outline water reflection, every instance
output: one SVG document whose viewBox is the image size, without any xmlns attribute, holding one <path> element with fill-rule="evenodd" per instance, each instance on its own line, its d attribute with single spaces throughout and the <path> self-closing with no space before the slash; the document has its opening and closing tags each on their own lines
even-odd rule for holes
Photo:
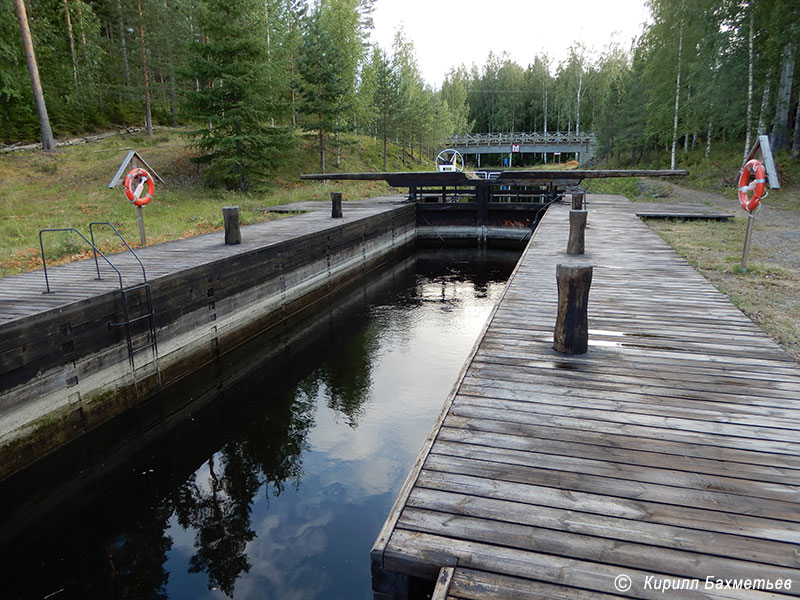
<svg viewBox="0 0 800 600">
<path fill-rule="evenodd" d="M 172 392 L 197 400 L 173 420 L 161 425 L 161 435 L 142 441 L 128 439 L 116 447 L 103 450 L 119 465 L 108 471 L 95 464 L 86 470 L 86 483 L 69 502 L 25 515 L 33 522 L 47 522 L 46 543 L 28 544 L 4 583 L 3 598 L 79 597 L 84 598 L 370 598 L 369 549 L 418 451 L 517 258 L 510 253 L 425 252 L 385 269 L 354 289 L 338 295 L 328 309 L 241 347 Z M 53 478 L 51 495 L 64 494 L 65 485 Z M 19 548 L 25 529 L 13 541 Z"/>
</svg>

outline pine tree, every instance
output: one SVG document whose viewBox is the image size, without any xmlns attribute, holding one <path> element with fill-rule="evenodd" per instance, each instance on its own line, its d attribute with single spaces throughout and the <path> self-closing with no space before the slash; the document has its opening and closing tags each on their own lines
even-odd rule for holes
<svg viewBox="0 0 800 600">
<path fill-rule="evenodd" d="M 271 82 L 268 76 L 267 33 L 263 1 L 255 0 L 204 0 L 200 7 L 199 16 L 204 39 L 193 44 L 188 73 L 199 82 L 199 89 L 188 94 L 187 109 L 190 117 L 202 124 L 191 132 L 192 145 L 202 153 L 195 161 L 208 165 L 207 174 L 209 182 L 244 191 L 253 184 L 264 180 L 270 169 L 280 162 L 291 136 L 288 129 L 270 125 L 276 109 L 269 101 L 275 96 L 270 93 Z"/>
</svg>

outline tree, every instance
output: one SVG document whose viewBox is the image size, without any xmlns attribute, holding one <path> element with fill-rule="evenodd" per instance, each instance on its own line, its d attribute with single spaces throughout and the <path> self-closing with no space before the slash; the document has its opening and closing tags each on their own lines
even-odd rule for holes
<svg viewBox="0 0 800 600">
<path fill-rule="evenodd" d="M 552 86 L 552 77 L 550 73 L 550 58 L 546 55 L 537 55 L 532 64 L 528 66 L 527 72 L 528 80 L 528 106 L 529 126 L 532 131 L 541 131 L 546 134 L 548 130 L 548 102 L 549 90 Z"/>
<path fill-rule="evenodd" d="M 307 6 L 305 0 L 288 0 L 286 5 L 287 19 L 287 34 L 284 47 L 288 53 L 289 65 L 290 85 L 291 121 L 293 126 L 297 126 L 297 93 L 299 83 L 297 79 L 297 63 L 298 51 L 302 38 L 301 28 L 306 12 Z"/>
<path fill-rule="evenodd" d="M 791 91 L 792 87 L 795 58 L 797 43 L 793 40 L 785 46 L 782 59 L 781 73 L 776 105 L 776 113 L 772 136 L 774 149 L 780 150 L 789 148 L 790 134 L 789 123 Z"/>
<path fill-rule="evenodd" d="M 377 113 L 377 129 L 383 142 L 383 169 L 387 169 L 387 146 L 389 136 L 395 125 L 396 108 L 398 104 L 398 84 L 396 76 L 385 53 L 375 46 L 372 57 L 372 68 L 375 74 L 375 83 L 374 102 Z"/>
<path fill-rule="evenodd" d="M 374 56 L 374 51 L 381 52 L 377 47 L 370 51 L 368 59 L 363 62 L 359 73 L 353 111 L 353 118 L 356 131 L 377 139 L 377 126 L 378 110 L 375 103 L 377 66 Z"/>
<path fill-rule="evenodd" d="M 300 53 L 298 68 L 304 83 L 302 90 L 304 102 L 302 109 L 307 117 L 305 124 L 311 129 L 316 130 L 321 173 L 325 173 L 325 150 L 327 137 L 331 134 L 341 131 L 342 125 L 341 117 L 349 110 L 348 100 L 351 96 L 351 85 L 349 80 L 342 75 L 348 64 L 341 46 L 335 43 L 322 9 L 318 5 L 315 10 L 309 15 Z"/>
<path fill-rule="evenodd" d="M 55 145 L 39 76 L 39 72 L 30 31 L 26 8 L 23 0 L 13 0 L 19 24 L 26 61 L 34 97 L 36 109 L 39 121 L 42 147 L 43 151 L 54 151 Z"/>
<path fill-rule="evenodd" d="M 144 32 L 144 19 L 141 0 L 137 0 L 137 5 L 139 21 L 139 35 L 141 51 L 141 62 L 143 78 L 143 83 L 145 102 L 145 123 L 146 133 L 149 137 L 153 135 L 151 103 L 149 80 L 149 70 L 147 60 L 147 51 Z"/>
<path fill-rule="evenodd" d="M 190 132 L 191 144 L 202 153 L 195 161 L 207 165 L 208 181 L 245 191 L 254 183 L 262 181 L 272 167 L 278 164 L 291 138 L 291 132 L 285 128 L 270 126 L 277 108 L 270 103 L 272 83 L 268 76 L 268 55 L 264 3 L 258 0 L 203 0 L 199 9 L 200 25 L 205 34 L 205 40 L 193 42 L 188 74 L 199 81 L 199 88 L 187 95 L 187 113 L 201 125 Z"/>
<path fill-rule="evenodd" d="M 675 170 L 676 156 L 676 148 L 678 129 L 680 99 L 681 77 L 683 64 L 682 63 L 684 24 L 682 16 L 678 27 L 679 31 L 679 36 L 677 50 L 676 79 L 675 92 L 674 119 L 673 126 L 672 145 L 670 161 L 670 168 Z M 683 12 L 683 4 L 680 11 Z"/>
<path fill-rule="evenodd" d="M 413 43 L 405 37 L 402 27 L 397 29 L 394 40 L 392 60 L 392 68 L 396 76 L 397 84 L 397 103 L 396 110 L 398 114 L 399 126 L 397 131 L 403 152 L 402 160 L 405 165 L 406 151 L 410 149 L 410 155 L 413 160 L 413 141 L 419 137 L 419 129 L 424 119 L 423 82 L 417 63 Z"/>
<path fill-rule="evenodd" d="M 19 30 L 11 0 L 1 0 L 0 5 L 0 141 L 14 141 L 36 137 L 38 127 L 36 119 L 30 81 L 26 71 L 25 60 L 18 40 Z"/>
<path fill-rule="evenodd" d="M 455 133 L 469 133 L 472 129 L 473 123 L 468 120 L 469 114 L 468 96 L 469 92 L 469 84 L 468 73 L 463 65 L 457 68 L 452 68 L 447 74 L 442 85 L 441 91 L 441 95 L 447 106 L 453 118 L 453 125 Z"/>
</svg>

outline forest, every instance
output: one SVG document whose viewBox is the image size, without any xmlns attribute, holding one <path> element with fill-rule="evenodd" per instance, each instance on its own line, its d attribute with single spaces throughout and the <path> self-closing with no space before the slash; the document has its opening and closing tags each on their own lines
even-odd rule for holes
<svg viewBox="0 0 800 600">
<path fill-rule="evenodd" d="M 535 131 L 596 132 L 602 155 L 618 164 L 668 162 L 674 168 L 690 150 L 703 149 L 707 156 L 714 144 L 740 144 L 743 155 L 759 133 L 770 133 L 774 148 L 800 156 L 800 92 L 797 41 L 800 30 L 800 4 L 776 0 L 650 0 L 651 21 L 629 48 L 613 44 L 599 50 L 573 43 L 567 59 L 557 63 L 541 51 L 529 65 L 519 65 L 507 55 L 490 52 L 484 65 L 454 65 L 438 89 L 424 82 L 413 44 L 399 28 L 390 50 L 368 44 L 375 0 L 83 0 L 0 0 L 0 143 L 16 144 L 46 138 L 23 45 L 27 28 L 37 63 L 44 107 L 52 134 L 62 136 L 126 125 L 182 125 L 210 183 L 241 190 L 268 176 L 287 149 L 303 142 L 315 145 L 321 171 L 336 169 L 344 133 L 364 135 L 399 145 L 410 158 L 436 153 L 453 133 Z"/>
</svg>

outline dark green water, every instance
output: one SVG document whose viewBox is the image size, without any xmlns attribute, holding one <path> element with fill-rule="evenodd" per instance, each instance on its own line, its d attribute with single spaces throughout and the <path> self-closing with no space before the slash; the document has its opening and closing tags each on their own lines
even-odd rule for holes
<svg viewBox="0 0 800 600">
<path fill-rule="evenodd" d="M 413 462 L 519 255 L 500 251 L 422 251 L 368 277 L 289 330 L 247 343 L 214 367 L 206 367 L 173 392 L 197 398 L 191 411 L 156 434 L 132 435 L 106 464 L 94 443 L 50 465 L 50 472 L 28 476 L 45 507 L 18 512 L 31 523 L 17 528 L 14 559 L 6 547 L 0 598 L 143 598 L 371 599 L 369 550 Z M 47 482 L 75 469 L 55 490 Z"/>
</svg>

